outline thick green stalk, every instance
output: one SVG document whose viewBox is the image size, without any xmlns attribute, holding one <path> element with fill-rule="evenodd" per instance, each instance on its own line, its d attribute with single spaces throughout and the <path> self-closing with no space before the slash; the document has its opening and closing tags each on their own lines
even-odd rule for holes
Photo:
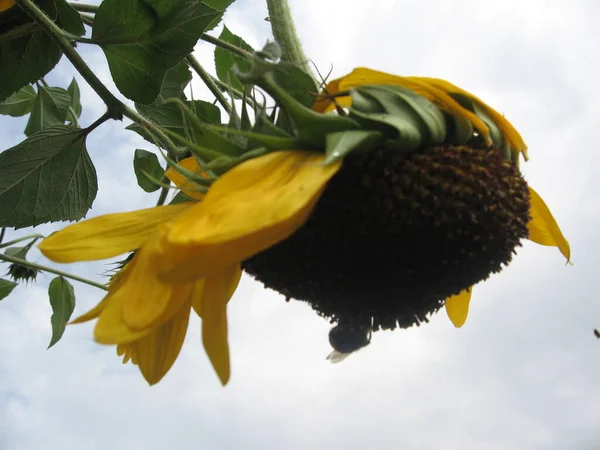
<svg viewBox="0 0 600 450">
<path fill-rule="evenodd" d="M 313 74 L 308 63 L 309 61 L 305 54 L 300 40 L 296 31 L 288 2 L 288 0 L 267 0 L 267 7 L 273 35 L 275 40 L 281 48 L 282 52 L 282 60 L 291 62 L 297 65 L 314 78 Z"/>
</svg>

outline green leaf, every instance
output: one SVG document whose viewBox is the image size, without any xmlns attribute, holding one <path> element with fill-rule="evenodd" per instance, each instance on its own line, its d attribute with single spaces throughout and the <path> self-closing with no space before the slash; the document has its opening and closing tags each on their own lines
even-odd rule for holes
<svg viewBox="0 0 600 450">
<path fill-rule="evenodd" d="M 184 90 L 192 79 L 191 71 L 185 61 L 182 61 L 167 71 L 161 87 L 161 91 L 155 100 L 148 105 L 137 103 L 135 105 L 136 109 L 143 115 L 147 115 L 152 108 L 164 104 L 165 101 L 170 98 L 175 98 L 185 100 Z"/>
<path fill-rule="evenodd" d="M 52 337 L 48 349 L 60 340 L 63 335 L 66 326 L 75 308 L 75 296 L 73 286 L 64 278 L 60 276 L 53 279 L 49 286 L 48 293 L 51 307 L 53 312 L 51 317 L 52 333 Z"/>
<path fill-rule="evenodd" d="M 251 67 L 251 63 L 245 59 L 226 50 L 219 47 L 215 47 L 214 55 L 217 77 L 223 82 L 228 84 L 235 89 L 243 92 L 243 84 L 235 74 L 233 70 L 235 66 L 239 71 L 244 72 L 250 71 Z M 219 39 L 239 47 L 253 53 L 252 47 L 245 42 L 242 38 L 230 32 L 230 31 L 225 25 L 220 35 Z"/>
<path fill-rule="evenodd" d="M 216 10 L 221 12 L 210 24 L 205 31 L 207 32 L 212 30 L 221 22 L 223 15 L 225 11 L 235 0 L 203 0 L 203 2 L 212 8 Z"/>
<path fill-rule="evenodd" d="M 22 88 L 0 103 L 0 114 L 9 115 L 15 117 L 23 116 L 30 112 L 34 104 L 36 97 L 36 93 L 34 89 L 31 85 L 27 84 Z"/>
<path fill-rule="evenodd" d="M 17 285 L 18 284 L 11 281 L 3 279 L 0 279 L 0 300 L 1 300 L 8 296 L 13 290 Z"/>
<path fill-rule="evenodd" d="M 156 154 L 142 149 L 136 149 L 134 155 L 134 169 L 138 184 L 145 192 L 153 192 L 161 188 L 152 180 L 161 180 L 164 176 L 165 171 L 160 164 Z"/>
<path fill-rule="evenodd" d="M 82 111 L 82 106 L 80 100 L 80 90 L 78 84 L 74 78 L 73 78 L 67 89 L 67 91 L 70 97 L 70 105 L 78 119 L 81 115 Z"/>
<path fill-rule="evenodd" d="M 95 16 L 92 38 L 99 43 L 107 58 L 114 82 L 122 94 L 136 102 L 148 104 L 154 101 L 160 92 L 166 72 L 191 52 L 199 38 L 220 12 L 197 0 L 103 0 Z"/>
<path fill-rule="evenodd" d="M 37 97 L 24 133 L 29 136 L 51 126 L 59 125 L 63 125 L 67 117 L 67 113 L 71 102 L 71 98 L 67 91 L 61 88 L 53 87 L 47 87 L 39 86 Z"/>
<path fill-rule="evenodd" d="M 184 123 L 184 114 L 179 106 L 173 103 L 167 103 L 145 110 L 143 114 L 151 121 L 163 127 L 186 137 L 186 126 L 189 132 L 190 127 L 187 119 Z M 184 102 L 195 114 L 202 122 L 210 124 L 220 124 L 220 111 L 217 106 L 205 101 L 197 100 Z M 154 141 L 143 128 L 136 124 L 132 124 L 126 128 L 136 132 L 150 142 L 154 144 Z"/>
<path fill-rule="evenodd" d="M 316 100 L 317 90 L 314 81 L 311 76 L 298 67 L 294 66 L 279 66 L 274 74 L 275 81 L 283 88 L 294 98 L 304 106 L 311 107 Z"/>
<path fill-rule="evenodd" d="M 60 27 L 70 33 L 77 36 L 81 36 L 85 34 L 85 30 L 83 21 L 79 13 L 65 0 L 55 0 L 55 4 L 58 12 L 58 20 L 57 22 Z"/>
<path fill-rule="evenodd" d="M 46 33 L 33 23 L 25 12 L 16 7 L 5 11 L 0 18 L 0 31 L 8 31 L 17 27 L 31 32 L 13 39 L 4 39 L 0 41 L 0 101 L 4 100 L 12 94 L 28 84 L 35 82 L 52 70 L 61 58 L 62 53 L 56 44 Z M 37 6 L 41 8 L 51 20 L 71 34 L 82 35 L 84 31 L 82 23 L 78 13 L 64 0 L 36 0 Z"/>
<path fill-rule="evenodd" d="M 86 135 L 80 130 L 69 126 L 59 125 L 42 130 L 24 141 L 0 154 L 0 226 L 17 227 L 34 226 L 43 223 L 67 220 L 71 221 L 83 218 L 93 203 L 97 192 L 97 179 L 95 169 L 87 152 L 85 142 Z"/>
</svg>

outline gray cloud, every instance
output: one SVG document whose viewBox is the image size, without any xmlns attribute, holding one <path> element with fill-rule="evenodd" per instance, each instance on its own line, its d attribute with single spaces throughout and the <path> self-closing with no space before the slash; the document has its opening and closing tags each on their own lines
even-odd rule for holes
<svg viewBox="0 0 600 450">
<path fill-rule="evenodd" d="M 528 180 L 545 199 L 570 240 L 575 265 L 567 268 L 557 250 L 526 243 L 508 269 L 475 288 L 469 320 L 461 330 L 455 330 L 441 311 L 428 325 L 405 331 L 376 333 L 370 346 L 336 366 L 326 363 L 328 325 L 303 304 L 289 303 L 246 277 L 229 307 L 233 375 L 230 384 L 222 390 L 201 348 L 198 321 L 193 319 L 183 352 L 166 379 L 149 389 L 134 366 L 122 366 L 113 349 L 93 343 L 90 324 L 69 327 L 61 343 L 47 352 L 50 310 L 46 298 L 47 282 L 17 289 L 0 307 L 0 448 L 23 450 L 42 448 L 126 450 L 264 448 L 362 449 L 371 445 L 379 448 L 512 450 L 516 448 L 586 450 L 598 447 L 600 415 L 600 344 L 591 333 L 600 323 L 600 303 L 595 295 L 600 211 L 597 200 L 595 132 L 600 118 L 600 98 L 593 88 L 600 74 L 595 55 L 599 36 L 591 19 L 599 14 L 597 3 L 548 1 L 485 3 L 465 0 L 453 2 L 372 1 L 368 4 L 338 0 L 302 0 L 292 4 L 307 52 L 324 72 L 333 64 L 335 77 L 361 65 L 398 74 L 440 76 L 474 92 L 506 114 L 519 127 L 529 145 L 532 161 L 523 165 Z M 107 124 L 91 136 L 89 147 L 99 172 L 101 190 L 91 215 L 152 205 L 154 200 L 137 189 L 131 168 L 132 149 L 146 144 L 117 124 Z M 235 6 L 225 18 L 229 28 L 258 47 L 269 37 L 263 2 L 247 1 Z M 101 293 L 77 284 L 78 314 L 100 301 Z M 19 141 L 22 120 L 1 119 L 0 130 L 9 146 Z M 106 269 L 103 263 L 71 265 L 65 269 L 95 278 Z M 67 65 L 62 65 L 54 79 L 67 84 L 73 74 Z M 90 54 L 103 79 L 109 79 L 101 54 Z M 102 104 L 94 102 L 84 117 L 89 122 L 103 112 Z M 210 62 L 210 47 L 201 42 L 196 50 L 202 61 Z M 80 83 L 88 99 L 94 95 Z M 45 233 L 58 226 L 39 227 Z"/>
</svg>

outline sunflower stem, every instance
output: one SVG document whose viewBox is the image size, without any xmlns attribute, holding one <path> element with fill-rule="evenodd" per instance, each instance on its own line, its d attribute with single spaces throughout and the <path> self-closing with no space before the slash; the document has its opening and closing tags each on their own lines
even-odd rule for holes
<svg viewBox="0 0 600 450">
<path fill-rule="evenodd" d="M 199 62 L 194 56 L 190 54 L 186 58 L 187 61 L 192 68 L 199 76 L 204 83 L 215 97 L 220 104 L 225 110 L 229 114 L 231 111 L 231 106 L 221 91 L 215 83 L 210 75 L 205 70 Z"/>
<path fill-rule="evenodd" d="M 32 235 L 27 235 L 13 240 L 2 244 L 0 239 L 0 248 L 4 248 L 18 243 L 26 240 L 44 238 L 44 236 L 40 234 L 30 234 Z"/>
<path fill-rule="evenodd" d="M 308 61 L 309 61 L 304 52 L 302 45 L 295 28 L 290 8 L 287 0 L 267 0 L 268 13 L 274 39 L 280 45 L 282 52 L 282 60 L 291 62 L 297 65 L 315 80 L 314 75 L 310 68 Z"/>
<path fill-rule="evenodd" d="M 104 290 L 109 290 L 106 286 L 88 279 L 71 274 L 49 267 L 42 265 L 18 258 L 13 257 L 8 255 L 0 254 L 0 261 L 3 261 L 13 263 L 51 273 L 83 283 Z"/>
</svg>

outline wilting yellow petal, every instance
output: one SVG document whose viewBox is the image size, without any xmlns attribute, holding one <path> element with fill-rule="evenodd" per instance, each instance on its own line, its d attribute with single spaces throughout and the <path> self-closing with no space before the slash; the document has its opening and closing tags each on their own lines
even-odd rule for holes
<svg viewBox="0 0 600 450">
<path fill-rule="evenodd" d="M 205 199 L 169 224 L 164 246 L 167 257 L 161 261 L 161 272 L 166 280 L 177 282 L 203 277 L 213 271 L 238 263 L 288 237 L 305 222 L 328 182 L 339 169 L 342 162 L 322 166 L 323 155 L 301 151 L 284 151 L 273 153 L 244 162 L 219 178 L 211 187 Z"/>
<path fill-rule="evenodd" d="M 205 350 L 220 380 L 224 386 L 228 381 L 230 376 L 230 365 L 227 329 L 226 307 L 229 300 L 237 288 L 241 275 L 241 269 L 239 265 L 235 265 L 212 275 L 204 280 L 203 293 L 199 306 L 199 314 L 202 319 L 202 339 Z"/>
<path fill-rule="evenodd" d="M 131 212 L 111 214 L 98 217 L 71 225 L 51 235 L 42 241 L 39 248 L 46 257 L 56 262 L 64 263 L 102 259 L 116 256 L 138 248 L 148 239 L 155 230 L 157 225 L 175 216 L 190 207 L 191 203 L 183 203 L 176 205 L 155 207 Z"/>
<path fill-rule="evenodd" d="M 425 80 L 432 86 L 437 87 L 447 92 L 458 93 L 463 95 L 472 100 L 488 114 L 493 120 L 507 140 L 508 145 L 518 151 L 526 153 L 527 146 L 519 133 L 505 117 L 489 106 L 480 99 L 472 94 L 444 80 L 433 78 L 422 78 L 420 79 Z M 418 77 L 408 77 L 412 79 Z"/>
<path fill-rule="evenodd" d="M 201 200 L 205 197 L 204 193 L 192 190 L 198 186 L 172 167 L 169 167 L 165 174 L 169 179 L 172 182 L 188 196 L 195 199 Z M 204 173 L 194 157 L 189 157 L 178 162 L 179 165 L 185 169 L 201 175 Z"/>
<path fill-rule="evenodd" d="M 123 321 L 122 316 L 123 304 L 126 299 L 126 297 L 110 294 L 105 298 L 106 305 L 98 318 L 94 331 L 94 337 L 97 343 L 114 345 L 117 344 L 125 344 L 139 339 L 152 330 L 150 329 L 136 331 L 127 326 Z"/>
<path fill-rule="evenodd" d="M 472 287 L 454 296 L 447 298 L 445 302 L 445 306 L 448 316 L 454 325 L 458 328 L 462 327 L 466 321 L 469 309 L 469 307 L 472 291 Z"/>
<path fill-rule="evenodd" d="M 95 307 L 90 310 L 82 315 L 68 323 L 70 324 L 77 324 L 82 323 L 98 318 L 106 306 L 107 302 L 107 296 L 102 301 L 98 303 Z"/>
<path fill-rule="evenodd" d="M 530 211 L 531 219 L 528 224 L 529 234 L 529 239 L 541 245 L 558 247 L 561 252 L 569 262 L 570 259 L 570 247 L 568 242 L 563 235 L 556 221 L 552 215 L 548 207 L 541 197 L 529 186 L 530 200 Z"/>
<path fill-rule="evenodd" d="M 2 12 L 14 6 L 15 4 L 14 0 L 0 0 L 0 12 Z"/>
<path fill-rule="evenodd" d="M 188 296 L 188 300 L 172 318 L 142 338 L 130 344 L 137 357 L 137 363 L 144 377 L 150 385 L 159 382 L 172 366 L 179 354 L 184 341 L 188 326 L 191 307 L 191 300 Z"/>
</svg>

